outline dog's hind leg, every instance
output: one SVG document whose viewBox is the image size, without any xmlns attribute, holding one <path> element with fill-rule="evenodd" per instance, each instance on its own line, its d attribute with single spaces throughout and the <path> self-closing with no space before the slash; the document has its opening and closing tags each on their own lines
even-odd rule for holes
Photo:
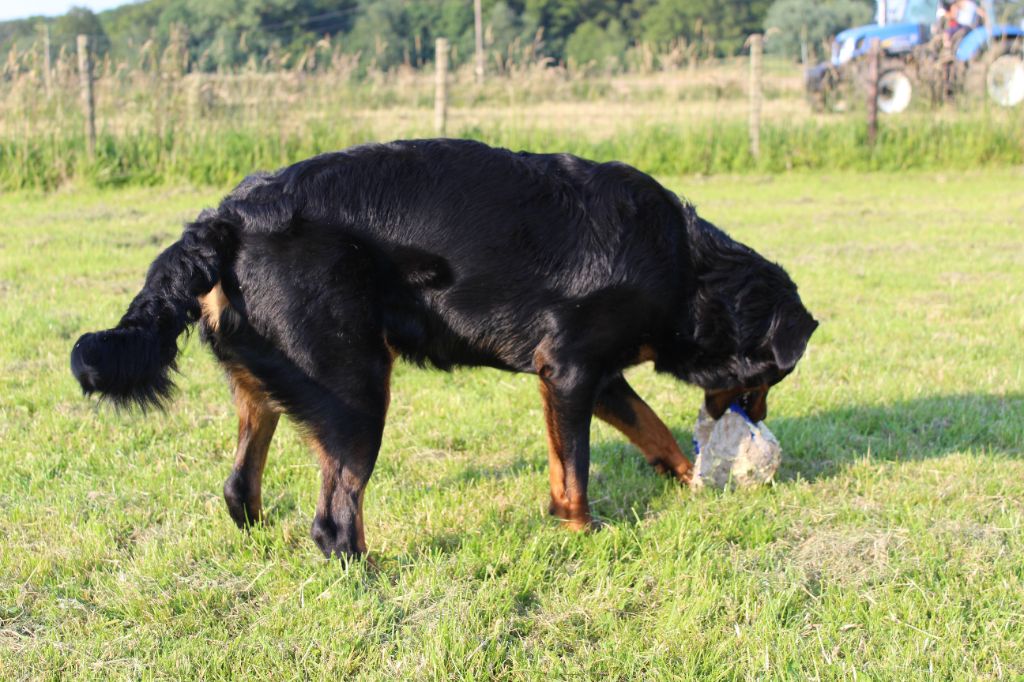
<svg viewBox="0 0 1024 682">
<path fill-rule="evenodd" d="M 682 482 L 687 483 L 691 480 L 693 466 L 683 453 L 669 429 L 653 411 L 635 392 L 621 375 L 608 383 L 599 395 L 595 410 L 595 415 L 621 432 L 639 449 L 647 461 L 660 473 L 673 475 Z"/>
<path fill-rule="evenodd" d="M 273 408 L 256 379 L 243 369 L 233 368 L 228 371 L 231 378 L 235 404 L 239 415 L 238 441 L 233 471 L 225 483 L 223 491 L 230 515 L 239 528 L 262 521 L 261 481 L 270 443 L 279 420 L 279 413 Z"/>
</svg>

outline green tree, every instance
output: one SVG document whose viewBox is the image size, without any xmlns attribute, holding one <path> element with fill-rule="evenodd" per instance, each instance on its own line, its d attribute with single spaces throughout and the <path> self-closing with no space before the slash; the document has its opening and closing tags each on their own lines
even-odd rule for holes
<svg viewBox="0 0 1024 682">
<path fill-rule="evenodd" d="M 454 61 L 461 64 L 473 58 L 474 36 L 471 0 L 143 0 L 97 14 L 78 7 L 52 23 L 53 46 L 74 46 L 75 35 L 83 32 L 92 36 L 98 53 L 103 54 L 109 48 L 116 59 L 140 59 L 139 46 L 153 40 L 156 53 L 165 49 L 173 31 L 180 37 L 184 27 L 192 65 L 236 67 L 252 59 L 261 60 L 271 49 L 298 52 L 325 35 L 339 38 L 345 51 L 363 53 L 365 65 L 373 58 L 380 67 L 391 67 L 406 59 L 432 60 L 435 37 L 445 35 L 454 47 Z M 771 0 L 483 0 L 484 23 L 490 37 L 489 50 L 504 52 L 517 37 L 529 44 L 539 29 L 543 29 L 541 54 L 556 59 L 606 63 L 609 57 L 621 57 L 631 44 L 643 40 L 663 48 L 678 38 L 712 42 L 718 55 L 739 52 L 747 35 L 761 28 Z M 35 27 L 42 18 L 0 24 L 0 49 L 25 48 L 36 40 Z M 855 0 L 825 0 L 825 4 L 852 4 Z M 803 3 L 813 10 L 818 3 L 807 0 Z"/>
<path fill-rule="evenodd" d="M 506 55 L 509 46 L 516 38 L 522 34 L 524 29 L 521 15 L 517 12 L 506 2 L 499 0 L 490 7 L 484 10 L 484 17 L 485 31 L 492 41 L 487 47 L 491 50 Z"/>
<path fill-rule="evenodd" d="M 77 36 L 83 34 L 89 36 L 91 48 L 94 54 L 101 56 L 106 54 L 110 47 L 110 42 L 105 30 L 96 15 L 89 8 L 79 7 L 72 7 L 67 13 L 57 18 L 54 22 L 51 37 L 53 49 L 56 50 L 63 46 L 72 53 L 76 50 Z"/>
<path fill-rule="evenodd" d="M 761 30 L 761 24 L 767 10 L 769 0 L 658 0 L 639 18 L 641 38 L 662 49 L 674 40 L 684 38 L 688 41 L 713 41 L 717 55 L 734 54 L 740 51 L 748 35 Z"/>
<path fill-rule="evenodd" d="M 161 15 L 177 2 L 173 0 L 147 0 L 149 1 L 128 4 L 111 11 L 101 13 L 98 17 L 110 42 L 112 56 L 116 59 L 131 62 L 139 58 L 138 48 L 151 38 L 156 37 L 157 28 L 160 24 Z"/>
<path fill-rule="evenodd" d="M 609 22 L 607 27 L 603 28 L 593 21 L 585 22 L 578 27 L 569 38 L 566 44 L 566 57 L 573 60 L 581 66 L 592 62 L 603 67 L 620 64 L 628 43 L 627 37 L 620 22 L 614 19 Z"/>
<path fill-rule="evenodd" d="M 354 51 L 361 51 L 365 59 L 375 59 L 379 66 L 386 67 L 400 62 L 403 55 L 403 48 L 409 48 L 404 42 L 412 37 L 407 27 L 406 3 L 401 0 L 379 0 L 372 2 L 361 2 L 360 11 L 351 32 L 344 40 L 344 44 L 349 46 Z M 429 45 L 431 55 L 433 46 Z"/>
<path fill-rule="evenodd" d="M 0 47 L 4 54 L 14 46 L 19 52 L 29 49 L 38 41 L 42 27 L 48 20 L 43 17 L 30 17 L 32 18 L 0 22 Z"/>
<path fill-rule="evenodd" d="M 796 58 L 800 55 L 801 36 L 805 29 L 808 44 L 819 45 L 840 30 L 854 26 L 871 23 L 873 15 L 873 5 L 864 0 L 827 0 L 823 2 L 816 0 L 776 0 L 769 10 L 765 22 L 765 29 L 774 29 L 765 44 L 769 51 Z"/>
</svg>

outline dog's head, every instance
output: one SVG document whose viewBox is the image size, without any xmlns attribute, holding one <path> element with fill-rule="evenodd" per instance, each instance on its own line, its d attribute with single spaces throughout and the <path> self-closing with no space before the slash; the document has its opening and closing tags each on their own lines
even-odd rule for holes
<svg viewBox="0 0 1024 682">
<path fill-rule="evenodd" d="M 722 416 L 732 402 L 738 403 L 753 421 L 761 421 L 767 417 L 767 396 L 770 389 L 791 373 L 804 353 L 808 342 L 818 324 L 797 298 L 787 301 L 783 296 L 771 314 L 767 333 L 760 339 L 740 344 L 738 351 L 721 366 L 721 371 L 714 373 L 702 387 L 705 391 L 705 405 L 709 415 L 716 419 Z M 744 321 L 763 327 L 764 317 Z M 736 312 L 742 319 L 745 313 L 741 310 Z"/>
<path fill-rule="evenodd" d="M 755 422 L 767 417 L 767 396 L 770 389 L 793 371 L 818 323 L 802 304 L 795 284 L 784 270 L 698 218 L 702 228 L 695 241 L 694 256 L 696 285 L 689 311 L 689 336 L 685 356 L 680 358 L 683 379 L 704 388 L 707 412 L 716 419 L 722 416 L 732 402 L 737 402 Z"/>
</svg>

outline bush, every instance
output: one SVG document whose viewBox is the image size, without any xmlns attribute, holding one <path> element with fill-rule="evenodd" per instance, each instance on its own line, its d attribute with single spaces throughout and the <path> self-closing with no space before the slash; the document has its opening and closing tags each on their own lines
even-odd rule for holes
<svg viewBox="0 0 1024 682">
<path fill-rule="evenodd" d="M 614 69 L 619 65 L 627 47 L 628 41 L 621 24 L 617 21 L 612 20 L 605 29 L 591 21 L 581 24 L 569 38 L 566 47 L 567 57 L 578 65 L 583 66 L 593 63 L 600 67 L 610 67 Z"/>
<path fill-rule="evenodd" d="M 767 49 L 774 53 L 798 58 L 801 53 L 801 38 L 806 26 L 806 38 L 809 46 L 819 46 L 843 29 L 868 23 L 873 19 L 873 5 L 861 0 L 828 0 L 821 2 L 814 0 L 777 0 L 769 9 L 765 22 L 766 30 L 772 31 L 766 43 Z"/>
</svg>

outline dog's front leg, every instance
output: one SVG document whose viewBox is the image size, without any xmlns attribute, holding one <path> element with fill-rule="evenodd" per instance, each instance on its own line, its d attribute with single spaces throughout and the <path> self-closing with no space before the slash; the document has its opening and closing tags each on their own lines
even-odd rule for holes
<svg viewBox="0 0 1024 682">
<path fill-rule="evenodd" d="M 653 411 L 635 392 L 620 374 L 606 384 L 598 398 L 595 415 L 621 432 L 638 448 L 651 466 L 660 473 L 673 475 L 682 483 L 689 483 L 693 474 L 693 466 L 682 452 L 670 430 Z"/>
<path fill-rule="evenodd" d="M 544 407 L 549 449 L 549 470 L 551 498 L 549 512 L 564 521 L 567 528 L 578 531 L 590 528 L 592 523 L 587 494 L 589 471 L 589 432 L 596 392 L 596 380 L 579 367 L 558 365 L 549 357 L 538 351 L 536 361 Z"/>
</svg>

